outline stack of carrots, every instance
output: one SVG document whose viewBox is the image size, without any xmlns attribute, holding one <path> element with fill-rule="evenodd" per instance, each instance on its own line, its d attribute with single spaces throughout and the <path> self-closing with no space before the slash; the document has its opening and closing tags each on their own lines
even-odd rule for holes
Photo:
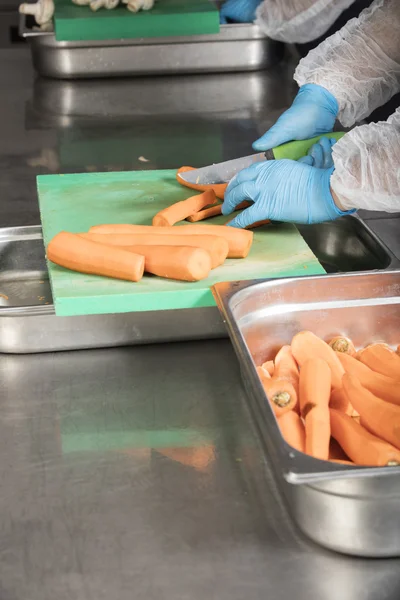
<svg viewBox="0 0 400 600">
<path fill-rule="evenodd" d="M 189 225 L 182 227 L 175 227 L 176 223 L 187 219 L 193 222 L 209 218 L 208 206 L 220 213 L 221 204 L 216 204 L 217 198 L 213 188 L 172 205 L 156 214 L 153 219 L 152 226 L 123 224 L 94 226 L 86 233 L 77 234 L 62 232 L 56 235 L 49 243 L 47 249 L 47 258 L 58 265 L 75 271 L 136 282 L 140 280 L 145 272 L 161 277 L 184 281 L 198 281 L 208 277 L 211 270 L 223 264 L 227 258 L 245 258 L 249 253 L 253 239 L 253 232 L 219 225 Z"/>
<path fill-rule="evenodd" d="M 283 346 L 272 361 L 268 361 L 256 368 L 278 423 L 283 437 L 293 448 L 319 459 L 360 466 L 400 466 L 400 346 L 396 352 L 384 343 L 374 343 L 357 352 L 351 340 L 340 335 L 327 343 L 309 331 L 303 331 L 294 336 L 290 345 Z"/>
</svg>

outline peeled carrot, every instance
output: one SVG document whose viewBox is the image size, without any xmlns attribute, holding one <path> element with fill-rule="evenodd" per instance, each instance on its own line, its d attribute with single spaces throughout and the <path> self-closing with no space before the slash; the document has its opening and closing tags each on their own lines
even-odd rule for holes
<svg viewBox="0 0 400 600">
<path fill-rule="evenodd" d="M 305 452 L 305 431 L 303 423 L 298 414 L 292 410 L 281 415 L 278 419 L 278 424 L 283 437 L 288 444 L 300 452 Z"/>
<path fill-rule="evenodd" d="M 225 238 L 229 246 L 228 258 L 245 258 L 249 253 L 253 240 L 253 232 L 222 225 L 188 225 L 176 227 L 157 227 L 141 225 L 125 224 L 111 224 L 109 225 L 99 225 L 90 228 L 89 233 L 114 234 L 130 233 L 135 234 L 188 235 L 213 235 Z"/>
<path fill-rule="evenodd" d="M 194 168 L 185 166 L 180 168 L 177 172 L 176 177 L 177 181 L 182 185 L 191 189 L 202 191 L 206 191 L 210 189 L 213 190 L 217 198 L 224 199 L 224 196 L 228 183 L 220 184 L 212 184 L 208 185 L 192 184 L 188 182 L 180 176 L 180 174 L 189 171 L 194 170 Z"/>
<path fill-rule="evenodd" d="M 187 217 L 187 221 L 192 223 L 201 221 L 212 217 L 221 215 L 222 213 L 221 208 L 223 204 L 219 204 L 214 206 L 204 209 Z"/>
<path fill-rule="evenodd" d="M 271 378 L 271 375 L 269 371 L 265 366 L 266 363 L 265 363 L 260 367 L 257 368 L 262 369 L 263 378 L 264 377 L 268 378 Z"/>
<path fill-rule="evenodd" d="M 271 360 L 263 363 L 262 368 L 268 372 L 271 377 L 274 375 L 274 371 L 275 367 L 274 362 L 275 361 Z"/>
<path fill-rule="evenodd" d="M 328 364 L 331 370 L 332 388 L 340 388 L 342 385 L 342 377 L 344 373 L 344 369 L 339 360 L 335 352 L 325 342 L 310 331 L 302 331 L 293 337 L 291 345 L 293 356 L 301 368 L 308 359 L 313 358 L 321 358 Z"/>
<path fill-rule="evenodd" d="M 400 379 L 400 358 L 387 344 L 378 343 L 376 344 L 371 344 L 359 352 L 358 357 L 360 361 L 374 371 L 391 378 L 396 379 Z"/>
<path fill-rule="evenodd" d="M 327 362 L 323 359 L 314 357 L 305 361 L 301 366 L 299 384 L 299 397 L 301 414 L 305 421 L 306 439 L 306 452 L 316 458 L 323 460 L 327 460 L 329 456 L 330 428 L 329 415 L 329 403 L 331 388 L 331 370 Z"/>
<path fill-rule="evenodd" d="M 279 417 L 283 414 L 295 408 L 297 401 L 297 395 L 291 383 L 285 380 L 267 376 L 265 370 L 261 367 L 257 367 L 257 372 L 261 380 L 264 390 L 276 416 Z"/>
<path fill-rule="evenodd" d="M 337 336 L 330 340 L 329 345 L 334 351 L 344 353 L 353 356 L 357 353 L 353 343 L 349 338 L 342 336 Z"/>
<path fill-rule="evenodd" d="M 144 270 L 145 260 L 143 256 L 118 248 L 114 248 L 85 239 L 76 234 L 61 232 L 50 241 L 47 248 L 47 258 L 54 263 L 66 268 L 83 273 L 105 276 L 120 279 L 137 282 L 142 278 Z"/>
<path fill-rule="evenodd" d="M 175 203 L 160 211 L 153 217 L 152 224 L 155 226 L 172 226 L 176 223 L 184 220 L 191 215 L 203 209 L 208 206 L 215 204 L 216 200 L 215 194 L 213 190 L 207 190 L 200 194 L 188 198 L 182 201 Z"/>
<path fill-rule="evenodd" d="M 361 420 L 361 425 L 380 438 L 391 444 L 397 448 L 400 448 L 400 407 L 394 405 L 379 398 L 362 386 L 359 380 L 355 377 L 346 373 L 343 378 L 343 386 L 346 394 L 349 400 L 360 414 Z"/>
<path fill-rule="evenodd" d="M 191 282 L 202 280 L 208 277 L 211 270 L 211 257 L 204 249 L 184 246 L 147 246 L 137 245 L 133 246 L 123 247 L 129 251 L 144 256 L 145 260 L 145 272 L 153 274 L 165 278 Z"/>
<path fill-rule="evenodd" d="M 89 232 L 80 235 L 85 238 L 96 242 L 114 246 L 134 246 L 138 245 L 143 246 L 187 246 L 204 249 L 210 255 L 212 268 L 219 266 L 226 260 L 229 249 L 228 242 L 223 238 L 217 236 L 205 235 L 182 236 L 151 234 L 131 234 L 127 233 L 117 234 L 102 234 Z"/>
<path fill-rule="evenodd" d="M 274 363 L 274 377 L 287 380 L 292 384 L 298 396 L 299 384 L 299 370 L 292 353 L 291 346 L 285 344 L 276 355 Z"/>
<path fill-rule="evenodd" d="M 390 403 L 400 405 L 400 385 L 394 380 L 375 372 L 358 360 L 350 356 L 343 354 L 337 354 L 339 360 L 347 373 L 356 377 L 362 385 L 376 396 Z"/>
<path fill-rule="evenodd" d="M 332 435 L 337 441 L 352 461 L 357 464 L 363 466 L 377 466 L 400 465 L 400 451 L 395 447 L 372 434 L 348 416 L 339 411 L 331 409 L 330 413 L 331 431 Z"/>
<path fill-rule="evenodd" d="M 351 416 L 353 412 L 353 408 L 349 402 L 348 398 L 344 392 L 343 388 L 335 388 L 331 393 L 329 405 L 331 409 L 337 410 L 350 416 Z"/>
</svg>

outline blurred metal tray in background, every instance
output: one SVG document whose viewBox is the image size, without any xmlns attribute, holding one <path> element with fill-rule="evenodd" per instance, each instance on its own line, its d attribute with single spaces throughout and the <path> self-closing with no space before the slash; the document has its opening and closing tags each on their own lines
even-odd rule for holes
<svg viewBox="0 0 400 600">
<path fill-rule="evenodd" d="M 126 345 L 214 338 L 227 336 L 225 325 L 216 307 L 201 309 L 82 316 L 78 317 L 56 317 L 48 277 L 41 230 L 39 226 L 0 229 L 0 353 L 31 353 L 119 346 Z M 353 217 L 346 217 L 338 221 L 315 226 L 305 226 L 299 229 L 310 247 L 325 268 L 335 272 L 383 269 L 399 264 L 360 219 Z"/>
<path fill-rule="evenodd" d="M 29 25 L 25 16 L 21 14 L 20 27 L 20 35 L 26 38 L 30 43 L 34 67 L 41 75 L 61 79 L 171 74 L 188 74 L 256 70 L 264 69 L 276 64 L 284 55 L 284 44 L 270 40 L 254 24 L 238 24 L 222 25 L 219 34 L 197 36 L 104 41 L 98 42 L 57 42 L 53 32 L 43 32 L 36 30 Z"/>
<path fill-rule="evenodd" d="M 349 336 L 358 348 L 382 339 L 394 346 L 398 346 L 400 333 L 400 271 L 379 272 L 285 279 L 273 281 L 216 284 L 213 288 L 218 305 L 224 318 L 239 361 L 251 411 L 266 449 L 269 461 L 286 496 L 293 516 L 300 528 L 313 540 L 331 549 L 348 554 L 370 557 L 400 556 L 400 467 L 373 468 L 345 466 L 315 459 L 291 448 L 282 438 L 275 416 L 262 388 L 255 366 L 273 357 L 281 346 L 289 343 L 294 335 L 302 330 L 310 330 L 326 340 L 338 334 Z"/>
</svg>

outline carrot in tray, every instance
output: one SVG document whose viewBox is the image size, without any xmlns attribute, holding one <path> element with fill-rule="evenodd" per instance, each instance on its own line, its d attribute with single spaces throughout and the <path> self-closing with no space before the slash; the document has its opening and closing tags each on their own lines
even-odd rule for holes
<svg viewBox="0 0 400 600">
<path fill-rule="evenodd" d="M 268 372 L 271 377 L 274 375 L 274 371 L 275 367 L 274 362 L 273 360 L 268 360 L 270 361 L 267 361 L 262 364 L 262 368 Z"/>
<path fill-rule="evenodd" d="M 349 338 L 342 336 L 336 336 L 330 340 L 328 344 L 334 351 L 347 354 L 351 356 L 355 356 L 356 350 L 353 343 Z"/>
<path fill-rule="evenodd" d="M 223 225 L 190 225 L 166 227 L 158 227 L 142 225 L 126 224 L 108 224 L 90 227 L 89 233 L 110 234 L 146 234 L 175 235 L 212 235 L 224 238 L 228 243 L 229 247 L 228 258 L 245 258 L 249 253 L 253 240 L 253 232 L 241 229 L 234 228 Z"/>
<path fill-rule="evenodd" d="M 388 345 L 381 343 L 376 343 L 368 346 L 358 353 L 358 359 L 364 364 L 374 371 L 391 378 L 399 380 L 400 378 L 400 357 Z"/>
<path fill-rule="evenodd" d="M 292 384 L 298 396 L 299 384 L 299 371 L 298 366 L 293 356 L 290 345 L 284 345 L 277 354 L 274 361 L 274 377 L 287 380 Z"/>
<path fill-rule="evenodd" d="M 209 276 L 211 269 L 211 257 L 204 249 L 185 246 L 158 246 L 136 245 L 123 247 L 128 251 L 142 255 L 145 259 L 145 272 L 153 274 L 165 278 L 191 282 L 203 280 Z"/>
<path fill-rule="evenodd" d="M 297 413 L 292 410 L 281 415 L 278 419 L 278 423 L 282 436 L 289 445 L 301 452 L 305 452 L 305 431 L 303 422 Z"/>
<path fill-rule="evenodd" d="M 333 389 L 342 387 L 342 378 L 344 373 L 344 369 L 339 360 L 337 355 L 329 345 L 310 331 L 302 331 L 293 337 L 291 345 L 293 356 L 301 368 L 306 361 L 311 358 L 321 358 L 328 364 L 331 370 L 331 380 Z"/>
<path fill-rule="evenodd" d="M 187 246 L 200 248 L 208 252 L 211 258 L 212 269 L 222 264 L 227 257 L 229 250 L 228 242 L 222 237 L 207 235 L 203 235 L 181 236 L 152 234 L 150 231 L 148 234 L 131 234 L 127 233 L 115 234 L 90 233 L 79 234 L 85 238 L 99 243 L 103 243 L 108 245 L 124 247 L 140 245 L 145 246 Z"/>
<path fill-rule="evenodd" d="M 273 377 L 271 378 L 262 367 L 257 367 L 257 372 L 261 380 L 265 392 L 273 410 L 276 416 L 279 417 L 283 414 L 295 408 L 297 401 L 297 394 L 292 384 L 285 380 Z"/>
<path fill-rule="evenodd" d="M 208 206 L 215 204 L 216 200 L 215 194 L 213 190 L 207 190 L 202 193 L 173 204 L 162 210 L 153 217 L 152 224 L 155 226 L 159 226 L 163 227 L 168 226 L 172 226 L 176 223 L 184 220 L 193 214 L 198 212 Z"/>
<path fill-rule="evenodd" d="M 350 459 L 346 454 L 338 442 L 331 436 L 329 448 L 329 461 L 343 461 L 348 462 L 351 460 Z"/>
<path fill-rule="evenodd" d="M 395 447 L 372 434 L 348 416 L 339 411 L 331 409 L 330 414 L 331 430 L 332 436 L 340 445 L 351 460 L 356 464 L 362 466 L 389 466 L 400 465 L 400 451 Z"/>
<path fill-rule="evenodd" d="M 379 398 L 362 386 L 359 380 L 355 377 L 346 373 L 343 378 L 343 387 L 346 394 L 356 410 L 359 412 L 361 418 L 360 422 L 362 426 L 375 435 L 396 447 L 400 449 L 400 407 L 394 405 Z"/>
<path fill-rule="evenodd" d="M 142 278 L 145 264 L 145 260 L 143 256 L 118 248 L 114 248 L 85 239 L 78 235 L 66 232 L 61 232 L 54 237 L 47 246 L 47 258 L 52 262 L 65 268 L 83 273 L 103 276 L 137 282 Z"/>
<path fill-rule="evenodd" d="M 390 378 L 372 371 L 371 369 L 355 358 L 347 355 L 338 353 L 337 355 L 342 365 L 347 373 L 356 377 L 362 385 L 376 396 L 390 403 L 400 405 L 400 387 L 399 383 Z"/>
<path fill-rule="evenodd" d="M 353 414 L 353 408 L 350 403 L 347 396 L 342 388 L 337 388 L 332 390 L 329 404 L 330 408 L 337 410 L 350 416 Z"/>
<path fill-rule="evenodd" d="M 188 182 L 180 176 L 180 174 L 189 171 L 194 170 L 194 167 L 183 166 L 177 171 L 176 178 L 179 183 L 184 186 L 195 190 L 202 191 L 213 190 L 217 198 L 224 200 L 224 196 L 228 183 L 218 184 L 207 184 L 203 185 L 199 184 L 192 184 Z"/>
<path fill-rule="evenodd" d="M 300 370 L 299 389 L 300 413 L 305 422 L 306 440 L 306 453 L 316 458 L 323 460 L 328 460 L 330 437 L 329 403 L 331 388 L 331 370 L 327 362 L 319 358 L 310 358 L 303 363 Z"/>
</svg>

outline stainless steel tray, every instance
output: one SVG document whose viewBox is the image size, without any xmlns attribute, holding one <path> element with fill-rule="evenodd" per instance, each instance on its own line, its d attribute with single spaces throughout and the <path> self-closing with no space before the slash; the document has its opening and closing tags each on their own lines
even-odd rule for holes
<svg viewBox="0 0 400 600">
<path fill-rule="evenodd" d="M 400 556 L 400 467 L 374 468 L 344 466 L 314 459 L 292 449 L 283 439 L 254 367 L 273 357 L 278 347 L 289 342 L 297 331 L 309 329 L 323 338 L 328 339 L 339 333 L 350 336 L 358 347 L 376 340 L 385 339 L 389 344 L 398 345 L 400 337 L 400 271 L 388 271 L 379 273 L 335 275 L 260 282 L 243 282 L 214 285 L 214 292 L 218 305 L 227 324 L 229 333 L 239 360 L 251 410 L 254 416 L 270 461 L 287 497 L 291 511 L 300 528 L 312 539 L 322 545 L 340 552 L 361 556 L 381 557 Z"/>
<path fill-rule="evenodd" d="M 73 317 L 56 317 L 48 277 L 40 226 L 0 229 L 0 353 L 31 353 L 119 346 L 131 344 L 139 344 L 223 337 L 227 335 L 224 323 L 216 307 L 197 309 Z M 394 263 L 394 259 L 369 229 L 357 218 L 349 217 L 329 224 L 301 227 L 301 232 L 316 256 L 325 267 L 335 271 L 350 270 L 383 269 Z"/>
<path fill-rule="evenodd" d="M 219 34 L 186 37 L 152 38 L 132 40 L 113 40 L 97 42 L 57 42 L 53 32 L 41 32 L 29 27 L 25 16 L 21 14 L 20 27 L 20 34 L 29 40 L 35 69 L 41 74 L 50 77 L 61 79 L 128 76 L 166 74 L 203 73 L 237 71 L 252 71 L 268 68 L 282 58 L 284 50 L 282 44 L 266 38 L 259 28 L 251 24 L 231 24 L 222 26 Z"/>
</svg>

